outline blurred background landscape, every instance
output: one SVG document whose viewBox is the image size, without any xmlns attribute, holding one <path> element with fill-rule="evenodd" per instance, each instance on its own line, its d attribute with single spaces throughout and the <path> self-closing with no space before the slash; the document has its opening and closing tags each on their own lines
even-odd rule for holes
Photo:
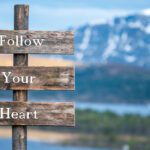
<svg viewBox="0 0 150 150">
<path fill-rule="evenodd" d="M 21 3 L 30 5 L 30 30 L 47 30 L 51 31 L 56 30 L 62 31 L 66 30 L 75 32 L 75 37 L 74 41 L 75 47 L 75 54 L 71 56 L 30 55 L 29 66 L 64 66 L 76 64 L 76 91 L 29 91 L 29 101 L 74 101 L 76 104 L 76 128 L 38 127 L 29 127 L 28 135 L 29 139 L 28 150 L 47 150 L 51 149 L 56 150 L 143 150 L 150 150 L 150 4 L 149 0 L 98 0 L 84 0 L 80 1 L 66 0 L 56 1 L 22 0 Z M 13 29 L 13 8 L 14 4 L 20 4 L 19 0 L 11 0 L 1 2 L 0 19 L 0 29 Z M 3 150 L 7 149 L 11 149 L 11 128 L 0 128 L 0 142 Z M 12 65 L 13 57 L 10 55 L 0 55 L 0 66 Z M 12 101 L 12 91 L 0 91 L 0 101 Z"/>
</svg>

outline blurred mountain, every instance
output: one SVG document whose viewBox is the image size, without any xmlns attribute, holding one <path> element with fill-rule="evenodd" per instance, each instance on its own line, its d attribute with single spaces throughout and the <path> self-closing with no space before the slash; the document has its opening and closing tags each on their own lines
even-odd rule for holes
<svg viewBox="0 0 150 150">
<path fill-rule="evenodd" d="M 73 29 L 75 32 L 75 47 L 76 51 L 74 60 L 78 62 L 89 64 L 94 63 L 98 64 L 101 63 L 111 63 L 132 64 L 144 67 L 150 67 L 150 15 L 149 11 L 145 11 L 145 13 L 127 16 L 125 17 L 118 17 L 113 19 L 112 21 L 105 23 L 94 24 L 94 23 L 85 25 L 75 29 Z"/>
</svg>

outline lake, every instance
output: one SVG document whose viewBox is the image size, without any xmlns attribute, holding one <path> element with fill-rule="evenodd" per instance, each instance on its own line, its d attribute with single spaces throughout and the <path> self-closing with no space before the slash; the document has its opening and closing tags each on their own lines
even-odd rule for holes
<svg viewBox="0 0 150 150">
<path fill-rule="evenodd" d="M 90 148 L 76 147 L 65 146 L 50 144 L 46 144 L 38 142 L 33 141 L 29 141 L 28 144 L 28 150 L 51 150 L 49 149 L 54 150 L 111 150 L 109 149 L 104 149 L 96 148 L 98 149 L 94 148 Z M 11 147 L 11 140 L 5 139 L 0 139 L 0 143 L 1 147 L 0 149 L 5 150 L 9 150 L 13 149 Z"/>
<path fill-rule="evenodd" d="M 97 111 L 102 112 L 108 111 L 113 112 L 119 115 L 130 114 L 134 114 L 135 116 L 135 114 L 143 116 L 150 116 L 150 104 L 129 104 L 113 103 L 98 103 L 92 102 L 94 103 L 90 102 L 75 102 L 76 109 L 82 109 L 80 110 L 89 109 Z M 0 101 L 6 101 L 1 99 L 0 99 Z M 36 100 L 31 100 L 34 102 L 36 102 Z"/>
<path fill-rule="evenodd" d="M 150 104 L 145 105 L 139 104 L 129 104 L 111 103 L 113 104 L 109 103 L 95 103 L 87 102 L 81 103 L 83 102 L 77 102 L 76 104 L 76 108 L 84 110 L 85 109 L 90 109 L 95 110 L 101 112 L 110 111 L 115 113 L 119 115 L 130 114 L 137 114 L 143 116 L 150 116 Z"/>
<path fill-rule="evenodd" d="M 119 115 L 130 114 L 138 114 L 144 116 L 150 116 L 150 103 L 148 104 L 133 104 L 125 103 L 127 104 L 119 103 L 103 103 L 89 102 L 86 101 L 82 102 L 76 101 L 78 102 L 75 102 L 77 110 L 78 109 L 82 109 L 82 110 L 86 109 L 90 109 L 102 112 L 109 111 L 113 112 Z M 0 101 L 12 101 L 12 92 L 9 91 L 5 92 L 0 91 Z M 47 94 L 45 99 L 35 98 L 35 96 L 33 93 L 34 97 L 30 95 L 32 94 L 30 92 L 29 94 L 29 99 L 33 101 L 34 102 L 40 102 L 42 100 L 44 102 L 49 102 L 49 95 Z M 53 101 L 58 101 L 56 100 L 50 100 Z M 43 95 L 42 95 L 43 97 L 45 96 Z M 40 96 L 39 94 L 38 96 Z M 61 101 L 60 99 L 59 101 Z M 64 101 L 63 99 L 62 101 Z"/>
</svg>

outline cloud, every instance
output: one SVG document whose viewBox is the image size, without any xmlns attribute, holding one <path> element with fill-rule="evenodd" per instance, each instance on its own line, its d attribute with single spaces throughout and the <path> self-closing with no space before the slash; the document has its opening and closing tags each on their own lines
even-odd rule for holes
<svg viewBox="0 0 150 150">
<path fill-rule="evenodd" d="M 107 18 L 111 18 L 115 16 L 119 16 L 128 14 L 136 11 L 132 10 L 116 9 L 107 9 L 91 8 L 61 8 L 57 9 L 59 8 L 53 8 L 43 7 L 36 5 L 38 6 L 34 6 L 32 7 L 33 11 L 32 9 L 34 15 L 46 17 L 54 16 L 55 17 L 94 17 Z"/>
<path fill-rule="evenodd" d="M 144 9 L 142 12 L 143 16 L 144 15 L 150 16 L 150 8 L 148 9 Z"/>
<path fill-rule="evenodd" d="M 44 22 L 49 24 L 49 26 L 54 27 L 54 24 L 58 29 L 58 27 L 63 28 L 71 26 L 77 26 L 93 21 L 97 20 L 100 21 L 109 20 L 117 16 L 122 16 L 136 12 L 133 10 L 113 9 L 107 9 L 89 8 L 54 8 L 42 7 L 37 5 L 31 7 L 31 13 L 34 18 L 33 20 L 36 22 L 37 20 L 38 19 L 43 21 L 44 24 Z"/>
<path fill-rule="evenodd" d="M 65 29 L 69 27 L 75 26 L 75 27 L 91 22 L 91 21 L 96 22 L 108 20 L 116 16 L 123 16 L 135 12 L 134 10 L 116 9 L 109 9 L 89 8 L 51 8 L 48 6 L 41 5 L 35 4 L 37 5 L 30 5 L 30 29 L 35 30 L 54 30 Z M 1 18 L 0 17 L 0 22 L 4 24 L 0 24 L 0 28 L 3 29 L 12 28 L 13 26 L 13 7 L 5 3 L 0 11 L 0 14 L 3 14 Z"/>
</svg>

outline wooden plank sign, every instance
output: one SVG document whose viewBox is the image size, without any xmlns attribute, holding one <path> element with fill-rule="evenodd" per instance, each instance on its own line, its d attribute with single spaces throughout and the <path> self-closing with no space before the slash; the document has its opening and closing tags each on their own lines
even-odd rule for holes
<svg viewBox="0 0 150 150">
<path fill-rule="evenodd" d="M 13 139 L 12 144 L 13 150 L 27 150 L 27 125 L 38 125 L 61 126 L 75 126 L 75 111 L 74 104 L 70 102 L 53 102 L 49 103 L 45 102 L 35 103 L 28 102 L 28 90 L 74 90 L 74 67 L 28 67 L 28 54 L 68 54 L 73 54 L 73 38 L 74 36 L 72 32 L 66 32 L 34 31 L 28 31 L 29 17 L 29 5 L 16 5 L 14 8 L 14 31 L 8 30 L 0 30 L 0 54 L 14 54 L 13 61 L 13 67 L 0 67 L 0 90 L 13 90 L 13 102 L 0 102 L 0 125 L 3 126 L 7 125 L 12 126 L 12 133 Z"/>
<path fill-rule="evenodd" d="M 17 67 L 13 66 L 15 67 L 0 67 L 0 89 L 3 90 L 73 90 L 74 88 L 74 68 L 72 67 Z"/>
<path fill-rule="evenodd" d="M 0 124 L 1 126 L 10 125 L 22 125 L 20 126 L 29 125 L 41 125 L 60 126 L 73 126 L 75 125 L 75 121 L 74 114 L 75 116 L 74 104 L 70 102 L 56 102 L 48 103 L 44 102 L 40 103 L 22 102 L 0 102 Z"/>
<path fill-rule="evenodd" d="M 35 54 L 39 53 L 58 54 L 73 54 L 73 36 L 74 36 L 72 32 L 59 32 L 41 31 L 37 31 L 19 30 L 13 30 L 15 31 L 7 30 L 0 30 L 0 54 L 26 53 Z"/>
</svg>

